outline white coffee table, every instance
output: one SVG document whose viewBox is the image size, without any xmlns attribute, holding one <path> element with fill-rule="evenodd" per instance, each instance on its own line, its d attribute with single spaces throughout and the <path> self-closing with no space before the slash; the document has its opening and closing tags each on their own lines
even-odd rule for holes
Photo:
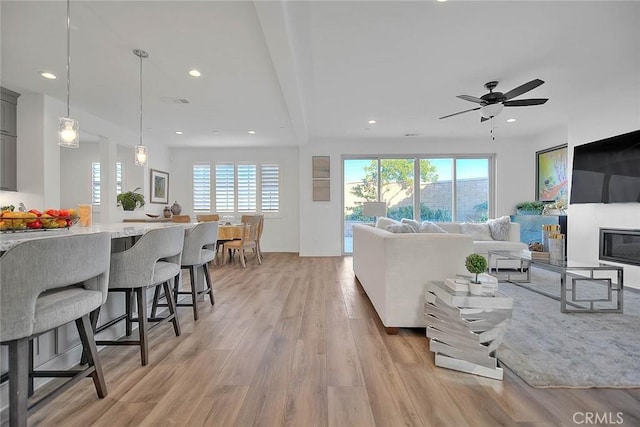
<svg viewBox="0 0 640 427">
<path fill-rule="evenodd" d="M 478 296 L 472 295 L 466 291 L 454 291 L 438 280 L 425 284 L 425 309 L 426 335 L 430 340 L 430 350 L 435 353 L 435 365 L 442 367 L 500 380 L 503 378 L 503 370 L 498 366 L 495 351 L 502 341 L 504 333 L 510 322 L 513 304 L 513 299 L 497 292 L 488 292 Z"/>
</svg>

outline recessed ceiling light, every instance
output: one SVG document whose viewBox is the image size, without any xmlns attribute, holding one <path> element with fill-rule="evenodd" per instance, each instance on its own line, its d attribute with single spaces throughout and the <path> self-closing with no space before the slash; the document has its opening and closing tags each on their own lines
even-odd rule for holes
<svg viewBox="0 0 640 427">
<path fill-rule="evenodd" d="M 48 79 L 56 79 L 57 77 L 53 74 L 49 72 L 40 72 L 40 75 L 45 78 Z"/>
<path fill-rule="evenodd" d="M 516 122 L 516 119 L 514 118 L 510 118 L 506 120 L 508 121 L 507 122 L 511 123 Z"/>
<path fill-rule="evenodd" d="M 435 0 L 438 2 L 445 2 L 448 0 Z"/>
<path fill-rule="evenodd" d="M 189 71 L 189 74 L 194 77 L 200 77 L 201 75 L 201 74 L 198 70 L 194 69 Z"/>
<path fill-rule="evenodd" d="M 175 134 L 180 135 L 184 134 L 183 133 L 182 131 L 175 131 Z"/>
<path fill-rule="evenodd" d="M 249 130 L 248 133 L 251 134 L 256 134 L 256 131 L 254 130 Z"/>
<path fill-rule="evenodd" d="M 375 120 L 369 120 L 368 123 L 370 124 L 374 124 L 378 122 Z"/>
</svg>

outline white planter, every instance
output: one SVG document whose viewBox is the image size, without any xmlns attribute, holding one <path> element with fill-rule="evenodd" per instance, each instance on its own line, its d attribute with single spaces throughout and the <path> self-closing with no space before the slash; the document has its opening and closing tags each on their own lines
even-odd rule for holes
<svg viewBox="0 0 640 427">
<path fill-rule="evenodd" d="M 472 295 L 481 295 L 482 293 L 482 284 L 480 283 L 474 283 L 470 282 L 469 285 L 469 290 Z"/>
</svg>

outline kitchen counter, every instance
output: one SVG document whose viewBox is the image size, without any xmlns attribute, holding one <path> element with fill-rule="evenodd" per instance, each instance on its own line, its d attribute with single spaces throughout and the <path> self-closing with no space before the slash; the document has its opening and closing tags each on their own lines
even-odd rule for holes
<svg viewBox="0 0 640 427">
<path fill-rule="evenodd" d="M 28 240 L 44 238 L 53 238 L 66 235 L 83 234 L 87 234 L 99 232 L 110 232 L 112 239 L 144 235 L 143 234 L 152 229 L 176 226 L 181 226 L 187 228 L 193 228 L 197 223 L 177 223 L 155 222 L 153 223 L 122 223 L 98 224 L 88 227 L 80 227 L 76 225 L 66 229 L 41 230 L 12 232 L 5 232 L 0 234 L 0 252 L 5 251 L 18 244 Z"/>
</svg>

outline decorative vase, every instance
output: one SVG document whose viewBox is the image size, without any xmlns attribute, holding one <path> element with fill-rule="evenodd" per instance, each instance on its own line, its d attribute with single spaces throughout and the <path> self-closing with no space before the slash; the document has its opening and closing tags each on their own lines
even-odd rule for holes
<svg viewBox="0 0 640 427">
<path fill-rule="evenodd" d="M 173 215 L 180 215 L 182 208 L 180 204 L 176 201 L 174 201 L 174 203 L 171 208 L 171 211 Z"/>
<path fill-rule="evenodd" d="M 163 210 L 163 214 L 164 218 L 170 218 L 172 216 L 172 212 L 170 207 L 169 206 L 165 206 L 165 208 Z"/>
<path fill-rule="evenodd" d="M 470 282 L 469 285 L 469 290 L 472 295 L 481 295 L 482 293 L 482 284 L 480 283 L 476 283 Z"/>
</svg>

